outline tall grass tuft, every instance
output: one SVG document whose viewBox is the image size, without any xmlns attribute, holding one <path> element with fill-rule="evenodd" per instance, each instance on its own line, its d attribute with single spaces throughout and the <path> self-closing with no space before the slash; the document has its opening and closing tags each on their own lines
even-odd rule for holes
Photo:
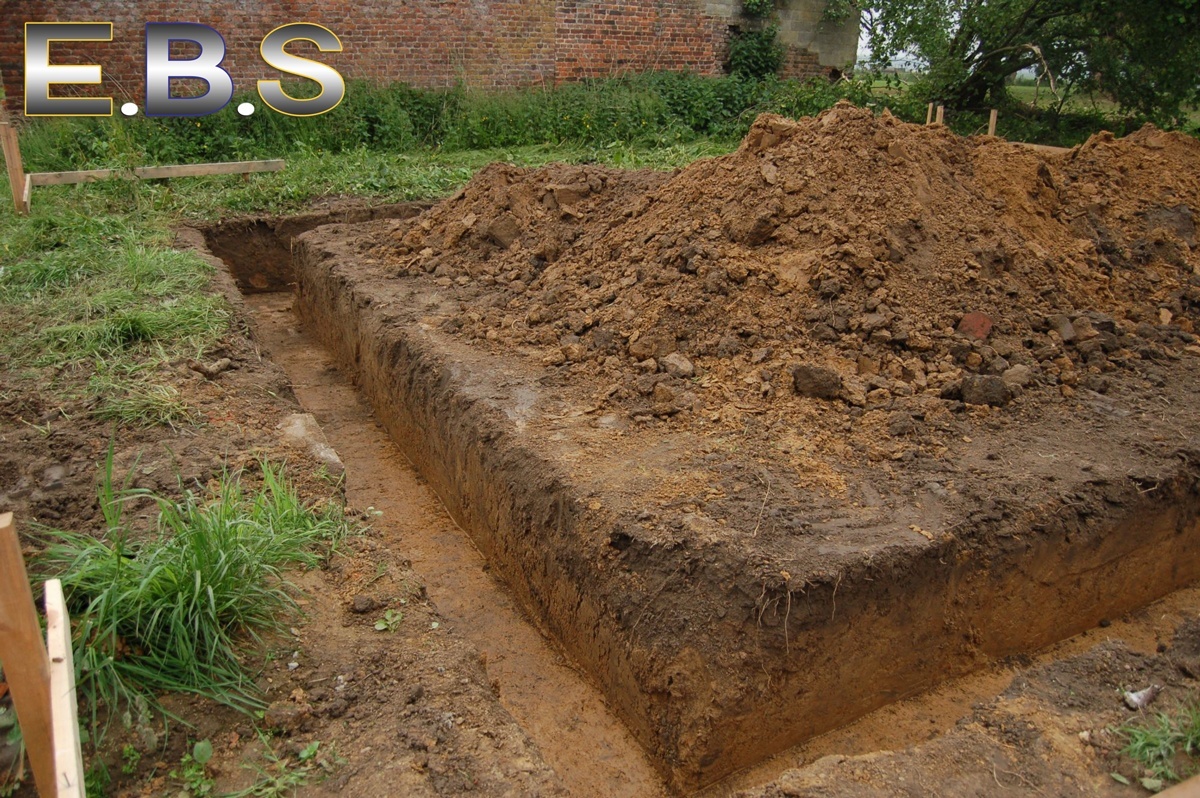
<svg viewBox="0 0 1200 798">
<path fill-rule="evenodd" d="M 113 483 L 111 451 L 98 494 L 107 530 L 99 537 L 57 530 L 47 531 L 51 543 L 37 561 L 43 574 L 61 578 L 75 625 L 74 650 L 80 694 L 92 709 L 94 726 L 101 706 L 112 712 L 137 696 L 154 704 L 153 694 L 162 690 L 195 693 L 243 710 L 261 707 L 260 694 L 241 654 L 295 610 L 294 591 L 283 573 L 289 567 L 315 567 L 347 533 L 347 524 L 336 506 L 317 511 L 304 504 L 279 467 L 261 464 L 261 487 L 251 492 L 243 486 L 241 473 L 226 473 L 209 496 L 189 492 L 179 502 Z M 157 528 L 151 536 L 137 540 L 123 518 L 122 507 L 131 500 L 149 497 L 158 504 Z"/>
</svg>

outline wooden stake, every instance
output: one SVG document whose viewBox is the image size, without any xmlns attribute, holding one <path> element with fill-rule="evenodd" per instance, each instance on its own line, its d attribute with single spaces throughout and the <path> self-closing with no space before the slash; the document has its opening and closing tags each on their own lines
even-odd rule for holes
<svg viewBox="0 0 1200 798">
<path fill-rule="evenodd" d="M 60 579 L 51 579 L 44 584 L 44 596 L 47 632 L 46 639 L 50 672 L 50 696 L 53 725 L 55 768 L 59 798 L 84 798 L 84 772 L 80 740 L 70 622 Z"/>
<path fill-rule="evenodd" d="M 935 122 L 939 125 L 944 125 L 944 117 L 945 107 L 942 105 L 937 105 L 936 116 Z"/>
<path fill-rule="evenodd" d="M 0 122 L 0 145 L 2 149 L 16 212 L 21 215 L 26 215 L 30 212 L 28 206 L 24 201 L 25 174 L 21 157 L 17 132 L 8 122 Z"/>
<path fill-rule="evenodd" d="M 934 115 L 935 104 L 931 102 L 928 104 L 927 113 L 926 125 L 932 124 Z"/>
<path fill-rule="evenodd" d="M 1200 776 L 1196 776 L 1157 794 L 1165 798 L 1200 798 Z"/>
<path fill-rule="evenodd" d="M 995 136 L 996 132 L 998 117 L 998 109 L 991 109 L 988 128 L 988 136 Z"/>
<path fill-rule="evenodd" d="M 11 513 L 0 514 L 0 656 L 13 699 L 37 789 L 42 798 L 58 798 L 51 715 L 49 664 L 17 535 Z"/>
</svg>

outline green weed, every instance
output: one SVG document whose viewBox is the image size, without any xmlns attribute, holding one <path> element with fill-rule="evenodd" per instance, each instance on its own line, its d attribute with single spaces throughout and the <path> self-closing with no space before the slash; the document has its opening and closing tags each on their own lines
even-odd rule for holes
<svg viewBox="0 0 1200 798">
<path fill-rule="evenodd" d="M 248 641 L 260 642 L 260 635 L 276 629 L 296 607 L 284 568 L 317 566 L 349 529 L 339 510 L 331 505 L 318 513 L 303 504 L 278 467 L 262 464 L 260 489 L 245 490 L 240 473 L 224 474 L 212 495 L 201 496 L 188 491 L 179 502 L 113 482 L 111 451 L 98 496 L 107 529 L 99 536 L 47 529 L 48 546 L 36 562 L 43 573 L 61 578 L 76 627 L 75 650 L 80 694 L 93 713 L 93 727 L 98 726 L 98 708 L 106 706 L 111 710 L 136 697 L 154 705 L 153 693 L 164 690 L 196 693 L 246 711 L 260 707 L 259 692 L 238 653 Z M 158 526 L 152 536 L 139 540 L 123 520 L 123 505 L 136 500 L 153 500 L 158 506 Z"/>
<path fill-rule="evenodd" d="M 1200 764 L 1200 703 L 1182 704 L 1173 711 L 1158 712 L 1146 719 L 1120 727 L 1116 732 L 1127 741 L 1121 752 L 1139 765 L 1145 772 L 1143 781 L 1157 782 L 1159 790 L 1164 785 L 1180 781 L 1196 773 Z"/>
<path fill-rule="evenodd" d="M 381 618 L 377 619 L 374 624 L 374 629 L 377 631 L 393 632 L 403 618 L 403 612 L 392 609 L 388 609 Z"/>
<path fill-rule="evenodd" d="M 169 775 L 181 785 L 183 794 L 191 798 L 207 798 L 215 795 L 216 783 L 209 770 L 208 765 L 213 755 L 213 746 L 209 740 L 195 742 L 190 753 L 185 753 L 181 759 L 178 768 L 172 770 Z"/>
<path fill-rule="evenodd" d="M 287 757 L 277 757 L 267 745 L 264 752 L 267 763 L 266 768 L 256 764 L 249 766 L 258 774 L 255 783 L 246 789 L 225 795 L 221 798 L 285 798 L 294 794 L 297 789 L 310 784 L 310 779 L 320 771 L 322 776 L 336 765 L 345 762 L 332 752 L 322 753 L 322 742 L 314 741 L 299 752 L 294 763 Z"/>
<path fill-rule="evenodd" d="M 121 754 L 121 760 L 122 764 L 121 769 L 122 774 L 127 775 L 132 775 L 136 773 L 141 759 L 141 754 L 133 745 L 127 744 L 122 747 Z"/>
</svg>

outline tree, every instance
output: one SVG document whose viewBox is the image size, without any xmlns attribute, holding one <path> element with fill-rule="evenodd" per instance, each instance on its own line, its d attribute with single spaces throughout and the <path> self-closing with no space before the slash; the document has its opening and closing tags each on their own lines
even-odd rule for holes
<svg viewBox="0 0 1200 798">
<path fill-rule="evenodd" d="M 959 107 L 977 109 L 1001 103 L 1004 81 L 1021 70 L 1034 68 L 1077 90 L 1098 90 L 1113 98 L 1123 109 L 1138 111 L 1164 124 L 1180 121 L 1184 108 L 1200 99 L 1200 0 L 830 0 L 826 13 L 834 18 L 860 10 L 875 62 L 881 65 L 906 52 L 926 62 L 931 97 Z"/>
</svg>

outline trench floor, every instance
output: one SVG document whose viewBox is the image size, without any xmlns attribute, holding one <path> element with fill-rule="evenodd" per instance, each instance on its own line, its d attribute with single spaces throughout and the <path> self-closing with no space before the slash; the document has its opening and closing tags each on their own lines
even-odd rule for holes
<svg viewBox="0 0 1200 798">
<path fill-rule="evenodd" d="M 374 523 L 386 544 L 404 552 L 427 583 L 428 592 L 438 608 L 479 650 L 504 706 L 539 746 L 545 758 L 573 795 L 624 798 L 655 798 L 668 794 L 645 753 L 606 705 L 600 694 L 520 611 L 499 582 L 488 573 L 488 566 L 465 532 L 452 520 L 439 499 L 376 422 L 372 410 L 318 342 L 301 328 L 293 310 L 291 293 L 247 294 L 246 305 L 257 321 L 260 340 L 289 377 L 303 409 L 314 415 L 346 466 L 346 496 L 355 507 L 373 507 L 383 513 Z"/>
</svg>

